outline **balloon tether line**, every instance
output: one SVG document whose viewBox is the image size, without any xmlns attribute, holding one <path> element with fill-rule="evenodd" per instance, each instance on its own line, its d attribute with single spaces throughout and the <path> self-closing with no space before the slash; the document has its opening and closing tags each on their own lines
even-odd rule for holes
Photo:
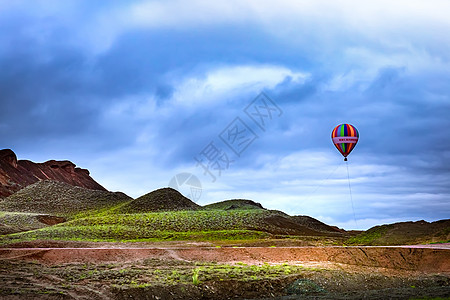
<svg viewBox="0 0 450 300">
<path fill-rule="evenodd" d="M 346 162 L 347 172 L 348 182 L 350 197 L 352 209 L 353 214 L 356 227 L 358 227 L 357 223 L 356 218 L 353 202 L 352 196 L 352 192 L 351 188 L 350 179 L 349 173 L 348 162 L 349 161 L 345 160 Z"/>
<path fill-rule="evenodd" d="M 314 190 L 311 192 L 306 200 L 308 202 L 311 197 L 311 196 L 315 194 L 319 188 L 323 186 L 328 179 L 332 176 L 341 165 L 340 163 L 339 165 L 337 165 L 335 169 L 324 179 L 320 182 L 320 184 L 316 186 Z"/>
</svg>

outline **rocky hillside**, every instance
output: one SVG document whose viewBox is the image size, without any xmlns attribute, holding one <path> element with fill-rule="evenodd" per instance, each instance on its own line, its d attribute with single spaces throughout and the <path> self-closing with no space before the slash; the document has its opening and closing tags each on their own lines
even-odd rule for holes
<svg viewBox="0 0 450 300">
<path fill-rule="evenodd" d="M 58 161 L 52 160 L 42 163 L 35 163 L 28 160 L 17 160 L 16 154 L 11 149 L 0 150 L 0 198 L 6 197 L 31 184 L 44 180 L 51 180 L 66 183 L 75 186 L 96 190 L 106 191 L 106 189 L 98 183 L 91 177 L 88 170 L 79 168 L 70 161 Z"/>
<path fill-rule="evenodd" d="M 66 183 L 47 180 L 45 181 L 39 181 L 22 189 L 6 198 L 0 200 L 0 211 L 11 212 L 17 212 L 43 214 L 50 214 L 58 216 L 63 216 L 70 215 L 89 210 L 97 210 L 107 208 L 130 201 L 132 198 L 120 192 L 113 192 L 87 189 L 70 185 Z"/>
</svg>

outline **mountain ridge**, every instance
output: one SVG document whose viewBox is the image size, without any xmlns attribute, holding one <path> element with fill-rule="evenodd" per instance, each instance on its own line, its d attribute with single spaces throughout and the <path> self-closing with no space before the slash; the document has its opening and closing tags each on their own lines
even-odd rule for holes
<svg viewBox="0 0 450 300">
<path fill-rule="evenodd" d="M 0 198 L 4 198 L 13 194 L 23 188 L 39 181 L 50 180 L 67 183 L 68 184 L 94 190 L 106 191 L 106 189 L 92 178 L 89 171 L 78 167 L 70 161 L 66 160 L 59 161 L 55 160 L 50 160 L 43 163 L 37 163 L 27 160 L 18 160 L 16 154 L 10 149 L 2 149 L 0 152 Z"/>
</svg>

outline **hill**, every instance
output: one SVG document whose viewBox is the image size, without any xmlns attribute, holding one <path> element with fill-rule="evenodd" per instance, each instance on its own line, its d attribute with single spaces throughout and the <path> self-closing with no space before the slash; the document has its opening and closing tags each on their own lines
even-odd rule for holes
<svg viewBox="0 0 450 300">
<path fill-rule="evenodd" d="M 348 244 L 369 245 L 392 245 L 415 244 L 421 244 L 435 242 L 450 241 L 450 219 L 446 219 L 429 223 L 423 220 L 414 222 L 402 222 L 391 224 L 372 227 L 368 230 L 352 238 L 347 241 Z"/>
<path fill-rule="evenodd" d="M 168 211 L 191 210 L 197 210 L 201 208 L 201 207 L 189 199 L 183 196 L 181 193 L 174 189 L 170 188 L 161 188 L 144 195 L 121 206 L 114 210 L 114 212 L 119 213 L 141 213 L 161 211 Z"/>
<path fill-rule="evenodd" d="M 302 236 L 309 240 L 317 240 L 321 238 L 330 238 L 341 239 L 346 236 L 341 233 L 328 233 L 316 231 L 299 224 L 289 217 L 284 216 L 275 211 L 250 209 L 251 210 L 196 210 L 168 211 L 148 213 L 120 214 L 104 212 L 100 214 L 77 219 L 46 228 L 3 237 L 0 241 L 6 243 L 30 240 L 63 240 L 106 241 L 150 241 L 173 240 L 246 240 L 295 237 Z"/>
<path fill-rule="evenodd" d="M 20 190 L 7 198 L 0 200 L 0 211 L 29 213 L 42 214 L 50 214 L 60 216 L 70 216 L 82 212 L 110 208 L 114 206 L 131 200 L 131 198 L 123 193 L 95 190 L 70 185 L 66 183 L 46 180 L 48 181 L 39 181 Z"/>
<path fill-rule="evenodd" d="M 292 217 L 295 221 L 297 223 L 305 226 L 312 229 L 322 232 L 331 232 L 342 233 L 346 233 L 346 231 L 333 226 L 328 225 L 316 219 L 309 216 L 302 216 L 298 215 L 300 216 L 294 216 Z"/>
<path fill-rule="evenodd" d="M 234 199 L 230 200 L 227 200 L 203 206 L 204 209 L 212 209 L 210 210 L 217 209 L 225 210 L 240 209 L 266 209 L 259 203 L 255 202 L 251 200 L 241 199 Z"/>
<path fill-rule="evenodd" d="M 164 188 L 153 191 L 134 200 L 121 193 L 90 190 L 52 181 L 40 181 L 19 191 L 0 202 L 0 209 L 4 216 L 0 220 L 3 226 L 1 231 L 5 234 L 19 231 L 32 230 L 10 238 L 14 240 L 23 239 L 113 240 L 118 241 L 128 240 L 207 239 L 255 239 L 280 236 L 337 237 L 341 239 L 346 236 L 346 232 L 341 232 L 317 220 L 304 216 L 292 217 L 280 211 L 264 209 L 262 205 L 251 200 L 236 199 L 223 201 L 202 207 L 193 202 L 172 188 Z M 56 216 L 67 216 L 73 220 L 47 228 L 49 221 Z M 90 214 L 78 214 L 89 210 Z M 16 223 L 6 221 L 14 219 Z M 10 239 L 5 236 L 5 241 Z"/>
<path fill-rule="evenodd" d="M 107 190 L 91 177 L 88 170 L 79 168 L 71 162 L 66 160 L 62 161 L 50 160 L 43 163 L 35 163 L 28 160 L 17 160 L 16 154 L 11 149 L 0 150 L 0 198 L 6 197 L 31 184 L 44 180 L 52 180 L 69 184 L 75 186 L 83 187 L 89 189 L 105 191 Z"/>
<path fill-rule="evenodd" d="M 278 227 L 278 233 L 289 231 L 294 231 L 299 235 L 321 235 L 325 234 L 332 235 L 346 234 L 346 231 L 326 224 L 318 220 L 308 216 L 290 216 L 282 211 L 270 210 L 271 216 L 264 219 L 263 221 Z M 261 204 L 251 200 L 241 199 L 232 199 L 206 205 L 202 208 L 209 210 L 267 210 Z M 271 233 L 274 233 L 273 228 Z"/>
</svg>

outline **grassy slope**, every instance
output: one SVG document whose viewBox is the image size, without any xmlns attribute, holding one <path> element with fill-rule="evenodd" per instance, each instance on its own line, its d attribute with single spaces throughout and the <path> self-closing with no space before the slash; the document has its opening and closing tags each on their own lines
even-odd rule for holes
<svg viewBox="0 0 450 300">
<path fill-rule="evenodd" d="M 264 209 L 261 205 L 250 200 L 228 200 L 201 207 L 191 201 L 173 189 L 160 189 L 134 200 L 123 194 L 89 190 L 53 182 L 41 182 L 22 190 L 0 202 L 0 209 L 9 210 L 0 213 L 0 243 L 38 239 L 102 241 L 145 241 L 168 240 L 240 240 L 263 239 L 281 235 L 300 236 L 332 236 L 342 239 L 346 234 L 319 221 L 306 216 L 291 217 L 282 212 Z M 389 245 L 427 243 L 448 240 L 450 232 L 450 219 L 431 223 L 420 221 L 377 226 L 348 240 L 346 244 L 361 245 Z M 38 214 L 48 213 L 66 217 L 70 221 L 49 227 L 37 221 Z"/>
<path fill-rule="evenodd" d="M 425 221 L 409 222 L 403 222 L 373 227 L 366 231 L 356 236 L 349 239 L 346 243 L 352 245 L 390 245 L 413 244 L 418 244 L 436 242 L 447 242 L 450 237 L 450 219 L 446 220 L 442 220 L 430 223 Z"/>
<path fill-rule="evenodd" d="M 212 210 L 210 211 L 179 211 L 133 214 L 111 214 L 104 212 L 94 216 L 78 219 L 43 229 L 10 235 L 3 240 L 51 239 L 120 241 L 141 240 L 181 240 L 242 239 L 266 238 L 270 236 L 268 232 L 272 232 L 278 228 L 264 221 L 265 217 L 270 217 L 273 213 L 263 210 L 236 210 L 230 211 Z"/>
<path fill-rule="evenodd" d="M 323 236 L 328 234 L 310 228 L 295 218 L 282 212 L 266 210 L 258 203 L 248 200 L 237 199 L 224 201 L 201 207 L 171 188 L 159 189 L 136 199 L 132 199 L 123 194 L 88 190 L 54 182 L 40 182 L 15 194 L 0 206 L 12 210 L 53 214 L 65 217 L 70 221 L 53 226 L 34 230 L 40 226 L 23 228 L 30 231 L 6 235 L 0 238 L 0 242 L 11 242 L 38 239 L 104 241 L 137 241 L 160 240 L 210 240 L 263 239 L 277 235 L 304 236 Z M 3 227 L 4 234 L 15 232 L 9 227 Z M 332 237 L 341 234 L 331 231 Z"/>
<path fill-rule="evenodd" d="M 300 236 L 323 236 L 344 238 L 346 234 L 319 221 L 306 216 L 291 217 L 282 212 L 264 209 L 260 204 L 249 200 L 233 199 L 200 207 L 173 189 L 162 189 L 154 191 L 134 200 L 124 194 L 89 190 L 55 182 L 40 182 L 22 190 L 0 202 L 0 212 L 0 243 L 38 239 L 104 241 L 195 240 L 211 240 L 262 239 L 281 235 Z M 346 244 L 378 245 L 414 244 L 449 240 L 450 231 L 450 219 L 436 222 L 430 223 L 424 221 L 399 223 L 375 227 L 348 240 Z M 49 227 L 39 222 L 36 217 L 44 213 L 66 217 L 70 221 Z"/>
<path fill-rule="evenodd" d="M 272 237 L 276 235 L 297 235 L 308 236 L 325 235 L 297 224 L 280 212 L 261 209 L 206 210 L 188 211 L 174 211 L 128 214 L 117 214 L 115 208 L 97 214 L 63 223 L 47 228 L 4 236 L 0 242 L 11 242 L 38 239 L 71 240 L 104 241 L 133 241 L 166 240 L 237 240 L 262 239 Z"/>
</svg>

